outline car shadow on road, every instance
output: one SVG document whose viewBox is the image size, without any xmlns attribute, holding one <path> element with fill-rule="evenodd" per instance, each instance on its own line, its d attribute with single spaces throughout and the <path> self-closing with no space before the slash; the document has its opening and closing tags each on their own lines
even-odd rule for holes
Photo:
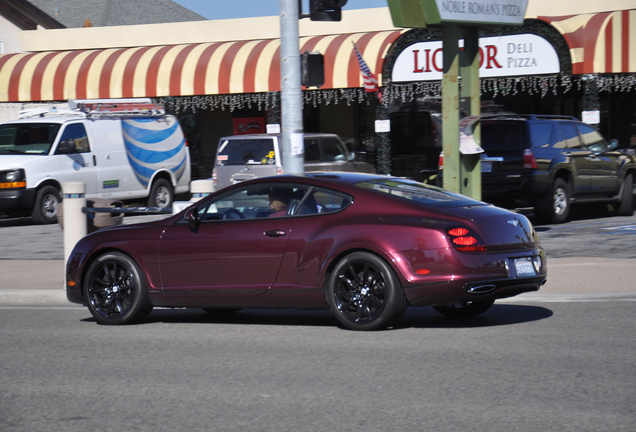
<svg viewBox="0 0 636 432">
<path fill-rule="evenodd" d="M 409 308 L 397 324 L 394 328 L 468 328 L 491 327 L 520 324 L 530 322 L 537 321 L 549 318 L 553 315 L 552 311 L 544 307 L 512 304 L 495 304 L 489 310 L 478 316 L 466 318 L 449 318 L 441 315 L 431 308 Z"/>
<path fill-rule="evenodd" d="M 150 325 L 159 323 L 182 324 L 209 324 L 278 326 L 327 327 L 342 328 L 329 310 L 313 310 L 307 311 L 292 309 L 245 309 L 231 313 L 223 313 L 215 314 L 206 312 L 200 309 L 171 309 L 157 308 L 144 320 L 136 325 Z M 512 325 L 536 321 L 548 318 L 554 315 L 552 311 L 543 307 L 533 306 L 504 304 L 500 305 L 495 304 L 486 312 L 478 316 L 469 318 L 453 319 L 442 316 L 429 307 L 409 307 L 405 313 L 389 330 L 392 331 L 410 328 L 473 328 Z M 81 321 L 88 322 L 95 322 L 94 318 L 88 318 Z"/>
</svg>

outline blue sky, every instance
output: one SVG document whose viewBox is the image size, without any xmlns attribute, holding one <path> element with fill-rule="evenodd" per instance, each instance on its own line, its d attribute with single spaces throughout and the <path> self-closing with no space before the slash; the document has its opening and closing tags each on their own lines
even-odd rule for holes
<svg viewBox="0 0 636 432">
<path fill-rule="evenodd" d="M 279 0 L 172 0 L 175 2 L 209 19 L 219 19 L 240 18 L 278 15 L 280 6 Z M 349 0 L 342 10 L 353 9 L 358 9 L 378 7 L 387 7 L 387 0 Z M 309 6 L 309 0 L 303 0 L 303 11 L 308 14 Z"/>
</svg>

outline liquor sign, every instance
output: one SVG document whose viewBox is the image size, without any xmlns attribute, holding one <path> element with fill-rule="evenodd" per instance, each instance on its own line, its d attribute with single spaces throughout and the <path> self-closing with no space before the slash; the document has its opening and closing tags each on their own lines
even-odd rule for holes
<svg viewBox="0 0 636 432">
<path fill-rule="evenodd" d="M 558 74 L 560 70 L 560 64 L 558 55 L 554 47 L 543 37 L 533 34 L 512 35 L 480 38 L 479 44 L 480 56 L 480 67 L 479 76 L 483 78 L 549 74 Z M 443 75 L 443 54 L 442 41 L 433 41 L 429 42 L 418 42 L 407 47 L 398 56 L 394 64 L 391 77 L 393 82 L 409 82 L 441 80 Z M 463 48 L 463 40 L 459 40 L 459 45 Z"/>
</svg>

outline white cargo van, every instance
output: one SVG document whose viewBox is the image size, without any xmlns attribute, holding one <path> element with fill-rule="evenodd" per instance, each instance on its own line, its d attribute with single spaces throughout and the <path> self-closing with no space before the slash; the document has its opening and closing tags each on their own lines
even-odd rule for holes
<svg viewBox="0 0 636 432">
<path fill-rule="evenodd" d="M 176 194 L 188 192 L 191 178 L 189 151 L 182 131 L 176 118 L 165 114 L 160 106 L 154 105 L 148 100 L 87 100 L 83 101 L 69 101 L 68 109 L 38 109 L 21 112 L 21 119 L 0 124 L 0 216 L 31 216 L 36 223 L 56 223 L 57 209 L 62 197 L 62 184 L 77 180 L 86 184 L 86 198 L 102 198 L 122 201 L 143 199 L 149 207 L 170 207 Z"/>
</svg>

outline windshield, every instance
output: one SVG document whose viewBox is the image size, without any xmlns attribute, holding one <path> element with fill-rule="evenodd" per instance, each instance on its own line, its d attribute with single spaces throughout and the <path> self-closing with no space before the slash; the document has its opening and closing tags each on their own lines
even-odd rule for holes
<svg viewBox="0 0 636 432">
<path fill-rule="evenodd" d="M 8 124 L 0 125 L 0 154 L 23 154 L 48 155 L 57 134 L 60 128 L 61 124 L 35 123 L 22 123 L 18 124 Z"/>
<path fill-rule="evenodd" d="M 263 164 L 275 164 L 275 153 L 273 143 L 273 139 L 268 138 L 262 139 L 245 139 L 227 140 L 223 141 L 219 147 L 217 157 L 217 165 L 221 166 L 228 165 Z"/>
</svg>

